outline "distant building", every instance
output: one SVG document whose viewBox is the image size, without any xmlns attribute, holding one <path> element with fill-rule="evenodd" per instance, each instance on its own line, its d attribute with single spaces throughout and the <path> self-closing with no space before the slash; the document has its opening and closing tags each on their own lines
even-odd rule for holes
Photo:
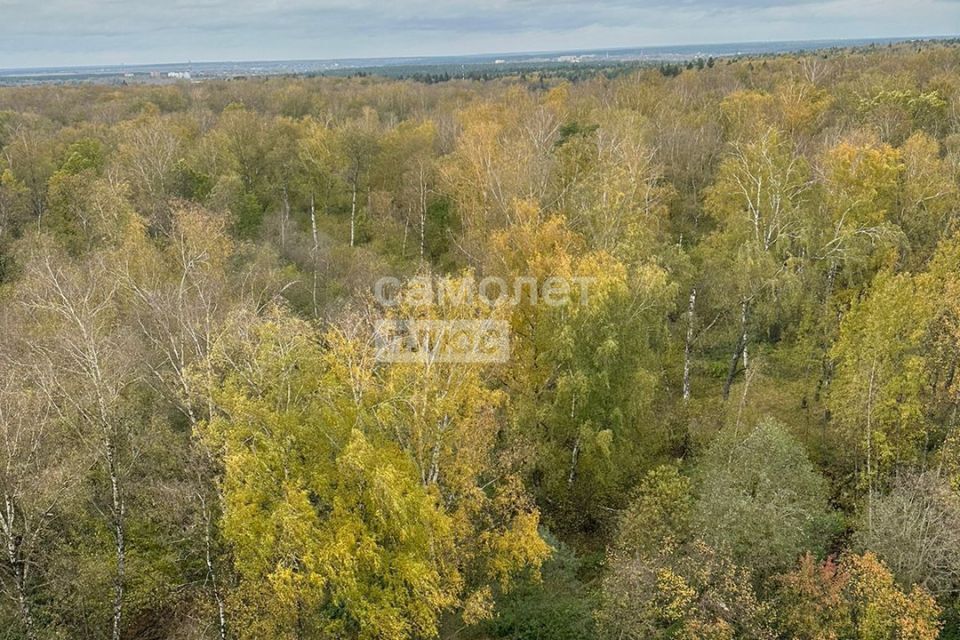
<svg viewBox="0 0 960 640">
<path fill-rule="evenodd" d="M 189 80 L 191 76 L 190 72 L 168 72 L 167 75 L 168 78 L 180 79 L 184 79 Z"/>
</svg>

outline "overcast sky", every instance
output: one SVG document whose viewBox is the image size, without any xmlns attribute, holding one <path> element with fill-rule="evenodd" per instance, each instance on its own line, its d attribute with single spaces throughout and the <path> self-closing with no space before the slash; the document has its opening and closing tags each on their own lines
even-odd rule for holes
<svg viewBox="0 0 960 640">
<path fill-rule="evenodd" d="M 464 0 L 59 0 L 0 0 L 0 68 L 43 66 L 233 60 L 306 59 L 431 55 L 803 39 L 951 35 L 960 32 L 960 0 L 493 0 L 468 2 Z"/>
</svg>

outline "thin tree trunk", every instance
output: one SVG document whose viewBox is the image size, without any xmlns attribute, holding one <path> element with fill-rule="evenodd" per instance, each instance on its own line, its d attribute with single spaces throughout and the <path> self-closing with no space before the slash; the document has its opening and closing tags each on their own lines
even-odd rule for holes
<svg viewBox="0 0 960 640">
<path fill-rule="evenodd" d="M 873 402 L 876 367 L 876 363 L 874 363 L 870 375 L 867 398 L 866 433 L 866 444 L 867 452 L 866 461 L 868 484 L 867 521 L 868 532 L 872 535 L 873 527 L 873 460 L 872 434 Z"/>
<path fill-rule="evenodd" d="M 310 206 L 310 212 L 311 226 L 313 245 L 313 251 L 315 254 L 318 249 L 318 233 L 315 212 L 315 204 L 314 195 L 311 193 Z"/>
<path fill-rule="evenodd" d="M 578 434 L 572 451 L 570 468 L 568 476 L 568 487 L 572 487 L 576 477 L 576 471 L 580 452 L 581 440 L 579 433 Z M 572 423 L 575 417 L 576 403 L 576 396 L 571 401 L 570 418 Z"/>
<path fill-rule="evenodd" d="M 426 187 L 422 162 L 421 163 L 419 168 L 420 188 L 420 211 L 420 258 L 423 262 L 425 251 L 425 237 L 426 215 Z"/>
<path fill-rule="evenodd" d="M 688 323 L 684 351 L 684 360 L 682 390 L 682 396 L 684 401 L 688 401 L 691 395 L 691 379 L 690 381 L 692 352 L 694 333 L 695 305 L 697 294 L 697 290 L 694 286 L 691 290 L 688 307 L 687 318 Z"/>
<path fill-rule="evenodd" d="M 318 268 L 317 261 L 319 245 L 315 211 L 315 204 L 314 195 L 311 193 L 310 206 L 310 215 L 313 245 L 312 249 L 313 277 L 312 298 L 314 310 L 314 317 L 318 316 L 317 296 L 318 278 Z"/>
<path fill-rule="evenodd" d="M 208 576 L 211 582 L 211 586 L 217 607 L 218 617 L 218 628 L 220 640 L 227 640 L 227 625 L 225 607 L 224 601 L 217 578 L 217 574 L 212 555 L 211 524 L 211 517 L 205 501 L 201 494 L 200 497 L 205 529 L 205 560 Z"/>
<path fill-rule="evenodd" d="M 744 300 L 741 304 L 741 330 L 737 345 L 733 354 L 725 383 L 723 389 L 723 397 L 724 401 L 728 400 L 731 387 L 738 370 L 738 363 L 741 357 L 744 357 L 744 367 L 746 368 L 747 329 L 748 313 L 748 303 Z"/>
<path fill-rule="evenodd" d="M 822 336 L 822 341 L 821 368 L 820 377 L 815 388 L 814 399 L 819 401 L 823 389 L 829 384 L 831 375 L 831 360 L 829 356 L 829 346 L 830 342 L 826 334 L 828 329 L 825 322 L 821 332 Z M 837 264 L 831 261 L 827 276 L 826 290 L 824 295 L 822 317 L 827 319 L 829 310 L 829 304 L 835 284 L 837 272 Z"/>
<path fill-rule="evenodd" d="M 120 640 L 122 619 L 125 582 L 125 539 L 124 506 L 120 483 L 118 468 L 116 461 L 115 445 L 112 438 L 108 435 L 105 442 L 106 450 L 106 459 L 111 486 L 111 512 L 114 528 L 116 556 L 116 569 L 114 584 L 113 617 L 112 636 L 113 640 Z"/>
<path fill-rule="evenodd" d="M 283 187 L 283 201 L 281 227 L 281 251 L 285 250 L 286 242 L 286 232 L 289 218 L 290 210 L 289 195 L 286 186 Z"/>
<path fill-rule="evenodd" d="M 350 223 L 350 246 L 355 247 L 355 237 L 356 215 L 357 184 L 356 177 L 352 182 L 351 214 Z"/>
<path fill-rule="evenodd" d="M 420 222 L 420 253 L 419 251 L 421 261 L 423 260 L 425 252 L 425 213 L 423 209 L 421 209 Z"/>
<path fill-rule="evenodd" d="M 749 369 L 746 373 L 744 383 L 743 390 L 738 408 L 737 416 L 734 429 L 734 434 L 739 434 L 739 429 L 742 419 L 743 411 L 745 407 L 751 382 L 756 373 L 756 369 Z"/>
<path fill-rule="evenodd" d="M 0 523 L 3 529 L 8 562 L 13 578 L 17 599 L 18 608 L 27 640 L 35 640 L 36 636 L 31 606 L 27 595 L 26 584 L 27 580 L 26 571 L 26 564 L 22 557 L 20 538 L 14 531 L 17 510 L 12 498 L 8 494 L 5 498 L 5 516 Z"/>
<path fill-rule="evenodd" d="M 573 484 L 576 477 L 576 471 L 580 450 L 581 441 L 579 435 L 574 444 L 571 457 L 571 463 L 568 475 L 568 487 L 572 487 Z"/>
</svg>

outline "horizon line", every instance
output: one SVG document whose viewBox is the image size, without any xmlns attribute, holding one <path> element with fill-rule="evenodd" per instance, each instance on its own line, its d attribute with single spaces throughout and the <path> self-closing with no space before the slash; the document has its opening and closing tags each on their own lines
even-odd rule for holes
<svg viewBox="0 0 960 640">
<path fill-rule="evenodd" d="M 417 55 L 377 56 L 365 56 L 330 58 L 299 58 L 192 60 L 164 62 L 132 63 L 121 62 L 100 64 L 54 65 L 15 67 L 0 67 L 0 73 L 58 70 L 85 70 L 111 68 L 137 68 L 185 65 L 279 63 L 288 62 L 315 62 L 332 63 L 350 61 L 366 62 L 375 61 L 394 61 L 439 60 L 451 58 L 480 58 L 502 56 L 545 55 L 562 53 L 591 52 L 623 52 L 647 49 L 655 50 L 681 47 L 790 44 L 794 43 L 885 42 L 937 41 L 960 38 L 960 34 L 914 35 L 832 38 L 700 42 L 687 44 L 636 45 L 601 48 L 581 48 L 534 50 Z"/>
</svg>

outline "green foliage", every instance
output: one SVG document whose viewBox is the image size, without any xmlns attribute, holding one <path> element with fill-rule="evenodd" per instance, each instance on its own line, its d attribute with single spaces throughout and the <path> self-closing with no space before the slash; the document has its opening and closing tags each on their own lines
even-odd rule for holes
<svg viewBox="0 0 960 640">
<path fill-rule="evenodd" d="M 179 160 L 175 170 L 175 193 L 182 198 L 199 202 L 204 202 L 210 195 L 213 189 L 212 177 L 196 170 L 183 160 Z"/>
<path fill-rule="evenodd" d="M 766 420 L 742 434 L 733 429 L 721 433 L 697 466 L 697 497 L 692 518 L 695 533 L 715 548 L 729 552 L 738 563 L 750 567 L 760 576 L 768 576 L 790 566 L 805 550 L 824 551 L 837 522 L 828 505 L 828 487 L 826 481 L 814 467 L 799 444 L 783 426 L 771 420 Z"/>
<path fill-rule="evenodd" d="M 681 475 L 674 466 L 660 466 L 648 472 L 636 489 L 629 505 L 620 517 L 614 549 L 618 553 L 630 556 L 638 554 L 650 557 L 664 550 L 674 549 L 689 538 L 691 531 L 691 520 L 693 509 L 693 500 L 691 482 L 687 477 Z"/>
<path fill-rule="evenodd" d="M 860 98 L 859 110 L 864 118 L 880 123 L 894 139 L 901 140 L 907 136 L 903 134 L 917 128 L 932 133 L 937 133 L 948 107 L 948 103 L 937 90 L 927 91 L 912 89 L 896 89 L 894 90 L 882 90 L 870 97 Z"/>
<path fill-rule="evenodd" d="M 510 592 L 498 598 L 496 618 L 485 626 L 492 637 L 514 640 L 538 640 L 544 638 L 560 640 L 575 640 L 596 637 L 593 613 L 596 602 L 596 595 L 588 585 L 583 584 L 580 577 L 583 562 L 574 551 L 548 534 L 543 536 L 553 549 L 551 557 L 542 566 L 540 581 L 520 583 Z"/>
<path fill-rule="evenodd" d="M 898 463 L 919 460 L 929 437 L 929 425 L 924 414 L 928 372 L 922 348 L 926 335 L 932 299 L 919 289 L 909 275 L 880 274 L 874 282 L 868 297 L 853 306 L 844 319 L 839 338 L 831 351 L 838 369 L 830 398 L 837 424 L 843 431 L 844 440 L 862 463 L 858 481 L 865 487 L 872 487 L 887 477 Z"/>
<path fill-rule="evenodd" d="M 60 168 L 61 171 L 71 175 L 77 175 L 87 171 L 96 174 L 101 172 L 105 161 L 104 154 L 100 141 L 95 139 L 82 139 L 70 145 L 66 152 L 66 156 Z"/>
<path fill-rule="evenodd" d="M 560 528 L 597 526 L 609 518 L 603 510 L 618 502 L 622 489 L 636 478 L 626 462 L 648 454 L 641 449 L 640 436 L 658 380 L 655 372 L 658 340 L 663 336 L 657 315 L 669 306 L 672 290 L 661 267 L 647 263 L 631 274 L 624 265 L 604 251 L 580 251 L 581 237 L 568 228 L 564 219 L 557 217 L 544 220 L 531 204 L 516 204 L 518 224 L 492 238 L 509 277 L 532 276 L 542 283 L 551 278 L 565 278 L 570 287 L 571 304 L 558 306 L 532 303 L 529 298 L 515 307 L 510 323 L 520 340 L 513 350 L 522 366 L 513 370 L 509 382 L 515 401 L 514 421 L 521 436 L 533 440 L 541 454 L 531 471 Z M 649 334 L 637 340 L 638 327 L 645 326 Z M 586 283 L 584 287 L 574 285 L 574 278 Z"/>
</svg>

